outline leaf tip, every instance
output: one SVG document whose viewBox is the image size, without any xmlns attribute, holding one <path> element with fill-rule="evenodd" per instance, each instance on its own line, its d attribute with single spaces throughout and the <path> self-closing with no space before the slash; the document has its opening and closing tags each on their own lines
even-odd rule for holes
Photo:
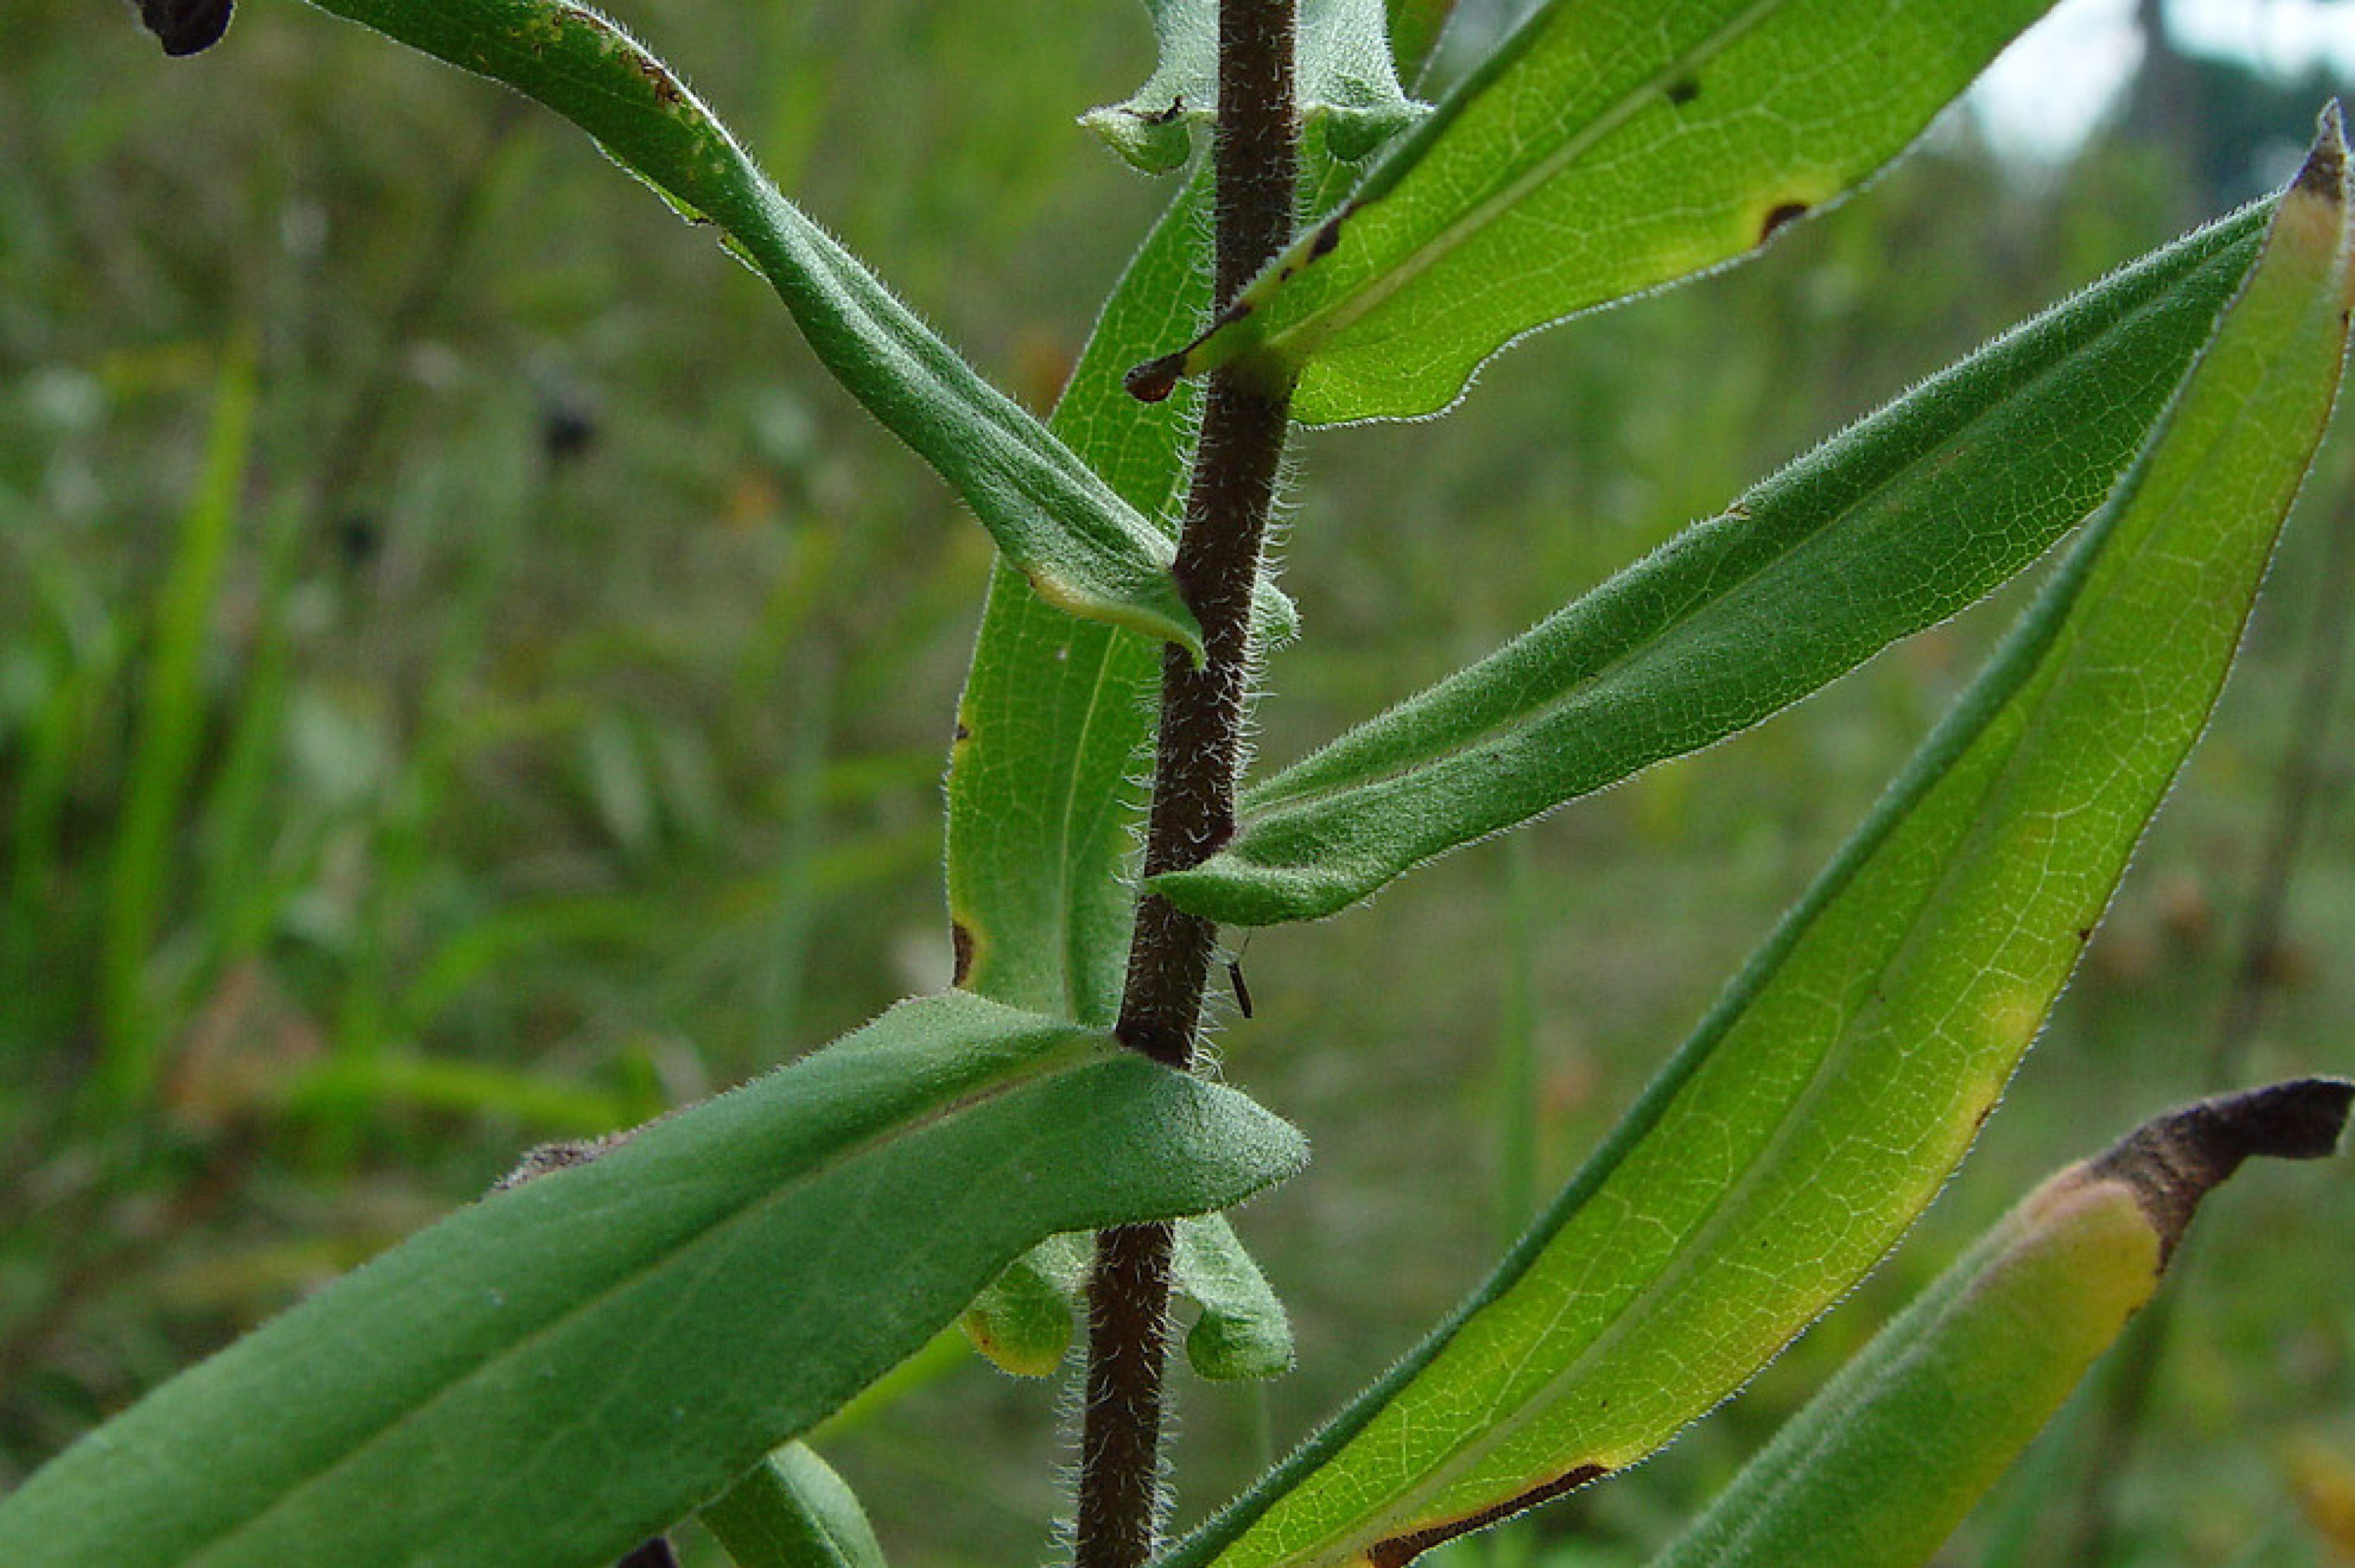
<svg viewBox="0 0 2355 1568">
<path fill-rule="evenodd" d="M 181 58 L 203 51 L 220 40 L 230 22 L 235 0 L 140 0 L 141 23 L 157 38 L 167 57 Z"/>
<path fill-rule="evenodd" d="M 2325 105 L 2318 118 L 2316 140 L 2289 188 L 2338 206 L 2346 201 L 2347 148 L 2343 113 L 2339 103 L 2335 98 Z"/>
<path fill-rule="evenodd" d="M 2171 1255 L 2202 1198 L 2252 1156 L 2315 1160 L 2333 1153 L 2355 1101 L 2355 1082 L 2332 1077 L 2308 1077 L 2206 1099 L 2158 1117 L 2129 1134 L 2089 1164 L 2089 1175 L 2126 1184 L 2160 1237 L 2162 1263 Z"/>
<path fill-rule="evenodd" d="M 1158 403 L 1169 397 L 1184 373 L 1187 356 L 1186 351 L 1181 350 L 1144 362 L 1130 368 L 1124 376 L 1124 386 L 1132 397 L 1145 403 Z"/>
</svg>

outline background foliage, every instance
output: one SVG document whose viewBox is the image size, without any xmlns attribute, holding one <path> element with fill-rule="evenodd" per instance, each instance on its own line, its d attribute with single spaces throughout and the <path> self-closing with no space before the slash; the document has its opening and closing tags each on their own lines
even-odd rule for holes
<svg viewBox="0 0 2355 1568">
<path fill-rule="evenodd" d="M 940 758 L 988 561 L 979 531 L 811 365 L 762 286 L 657 211 L 554 120 L 300 6 L 248 4 L 230 48 L 168 69 L 127 19 L 80 0 L 18 0 L 0 15 L 0 1486 L 178 1365 L 492 1180 L 525 1142 L 635 1121 L 834 1034 L 949 971 L 934 879 Z M 1184 1392 L 1180 1516 L 1194 1517 L 1394 1354 L 1479 1271 L 1511 1212 L 1566 1172 L 1857 817 L 2017 604 L 2016 594 L 1912 641 L 1781 721 L 1425 872 L 1352 922 L 1263 933 L 1246 953 L 1258 1016 L 1226 1032 L 1226 1072 L 1310 1130 L 1319 1169 L 1240 1217 L 1299 1324 L 1303 1370 L 1265 1390 Z M 1551 334 L 1489 367 L 1465 408 L 1434 429 L 1331 430 L 1305 440 L 1288 582 L 1316 635 L 1276 663 L 1262 748 L 1279 760 L 1492 644 L 1826 432 L 2035 307 L 2276 179 L 2324 93 L 2160 52 L 2124 128 L 2057 170 L 1997 165 L 1958 120 L 1859 202 L 1783 239 L 1764 261 Z M 1134 88 L 1151 47 L 1135 5 L 639 2 L 624 10 L 739 127 L 776 177 L 1000 382 L 1042 408 L 1158 194 L 1068 122 Z M 1507 1541 L 1564 1563 L 1639 1561 L 1817 1378 L 2038 1173 L 2157 1106 L 2200 1091 L 2292 743 L 2350 724 L 2298 684 L 2334 530 L 2354 527 L 2355 446 L 2327 446 L 2237 681 L 2008 1109 L 1913 1246 L 1733 1406 L 1635 1476 Z M 2198 1242 L 2150 1419 L 2120 1474 L 2120 1563 L 2355 1561 L 2355 1259 L 2311 1247 L 2355 1207 L 2328 1171 L 2285 1171 L 2229 1197 L 2239 1224 Z M 1053 1499 L 1054 1395 L 947 1353 L 938 1379 L 829 1445 L 905 1566 L 1028 1558 Z M 2345 1067 L 2355 1001 L 2355 840 L 2344 742 L 2330 749 L 2241 1078 Z M 2063 1421 L 1977 1529 L 1990 1542 L 2107 1465 Z M 1498 1108 L 1522 1071 L 1537 1085 L 1528 1160 Z"/>
</svg>

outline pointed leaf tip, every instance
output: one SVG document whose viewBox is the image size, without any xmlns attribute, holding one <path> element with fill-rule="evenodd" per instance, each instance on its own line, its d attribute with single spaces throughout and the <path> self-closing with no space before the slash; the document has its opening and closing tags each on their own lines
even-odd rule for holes
<svg viewBox="0 0 2355 1568">
<path fill-rule="evenodd" d="M 2317 138 L 2290 188 L 2295 191 L 2303 191 L 2337 205 L 2346 200 L 2347 149 L 2343 114 L 2339 102 L 2334 99 L 2326 103 L 2318 117 Z"/>
<path fill-rule="evenodd" d="M 140 0 L 141 24 L 157 38 L 167 57 L 183 58 L 208 49 L 222 38 L 232 16 L 233 0 Z"/>
<path fill-rule="evenodd" d="M 2160 1116 L 2126 1136 L 2090 1165 L 2091 1175 L 2126 1183 L 2161 1236 L 2162 1258 L 2172 1253 L 2201 1199 L 2252 1156 L 2315 1160 L 2333 1153 L 2355 1100 L 2355 1083 L 2338 1078 L 2310 1077 L 2206 1099 Z"/>
<path fill-rule="evenodd" d="M 1136 365 L 1126 372 L 1123 379 L 1124 387 L 1134 398 L 1146 403 L 1159 403 L 1169 397 L 1181 378 L 1185 368 L 1185 353 L 1178 351 Z"/>
</svg>

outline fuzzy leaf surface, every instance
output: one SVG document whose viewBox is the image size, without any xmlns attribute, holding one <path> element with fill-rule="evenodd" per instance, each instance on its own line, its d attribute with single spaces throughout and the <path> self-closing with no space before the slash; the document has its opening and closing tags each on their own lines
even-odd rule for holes
<svg viewBox="0 0 2355 1568">
<path fill-rule="evenodd" d="M 1287 1312 L 1223 1214 L 1181 1216 L 1174 1224 L 1172 1295 L 1197 1304 L 1198 1315 L 1184 1341 L 1188 1362 L 1197 1374 L 1211 1382 L 1273 1378 L 1291 1369 L 1295 1355 Z M 1093 1257 L 1089 1236 L 1071 1235 L 1050 1238 L 1010 1265 L 969 1307 L 961 1320 L 975 1348 L 1010 1375 L 1045 1377 L 1058 1372 L 1084 1315 Z"/>
<path fill-rule="evenodd" d="M 454 65 L 504 82 L 570 119 L 686 217 L 719 226 L 730 249 L 773 286 L 822 364 L 882 423 L 935 469 L 987 527 L 1005 558 L 1060 609 L 1199 650 L 1199 630 L 1171 578 L 1172 544 L 1035 418 L 983 378 L 820 228 L 779 194 L 709 110 L 661 62 L 596 10 L 567 0 L 315 0 L 323 7 Z"/>
<path fill-rule="evenodd" d="M 886 1568 L 885 1555 L 864 1510 L 849 1486 L 809 1446 L 794 1441 L 771 1454 L 718 1499 L 702 1510 L 699 1516 L 739 1568 Z"/>
<path fill-rule="evenodd" d="M 1373 169 L 1353 200 L 1273 263 L 1223 322 L 1168 368 L 1191 374 L 1250 351 L 1271 356 L 1298 374 L 1293 414 L 1308 424 L 1433 413 L 1455 401 L 1480 361 L 1527 331 L 1738 258 L 1791 220 L 1831 202 L 1895 157 L 2051 0 L 1553 0 L 1540 8 Z"/>
<path fill-rule="evenodd" d="M 1150 1065 L 1096 1033 L 954 992 L 907 1002 L 836 1044 L 729 1094 L 650 1125 L 601 1159 L 491 1194 L 354 1272 L 106 1424 L 0 1502 L 0 1555 L 12 1561 L 127 1568 L 273 1568 L 329 1559 L 354 1568 L 584 1568 L 609 1563 L 706 1501 L 925 1343 L 1011 1258 L 1048 1234 L 1223 1207 L 1293 1171 L 1305 1157 L 1298 1133 L 1236 1093 Z"/>
<path fill-rule="evenodd" d="M 1724 1397 L 1871 1266 L 1934 1195 L 1966 1150 L 2100 918 L 2135 844 L 2207 720 L 2281 524 L 2318 441 L 2341 372 L 2350 298 L 2344 159 L 2334 126 L 2274 216 L 2263 258 L 2155 437 L 1997 655 L 1861 828 L 1616 1129 L 1484 1287 L 1423 1346 L 1263 1483 L 1165 1558 L 1173 1568 L 1397 1568 L 1424 1549 L 1635 1462 Z"/>
<path fill-rule="evenodd" d="M 1180 906 L 1224 922 L 1255 925 L 1323 916 L 1366 896 L 1416 863 L 1755 724 L 1864 662 L 1886 644 L 1954 614 L 2030 562 L 2095 507 L 2137 451 L 2256 257 L 2266 210 L 2254 207 L 2165 248 L 1994 343 L 1819 448 L 1510 643 L 1246 791 L 1238 838 L 1208 862 L 1155 883 Z"/>
<path fill-rule="evenodd" d="M 1158 650 L 1056 611 L 1019 574 L 1001 563 L 993 577 L 959 711 L 947 781 L 946 874 L 957 985 L 1009 1005 L 1108 1029 L 1117 1017 L 1134 901 L 1128 870 L 1144 801 L 1135 776 L 1151 729 Z M 1051 417 L 1050 427 L 1144 515 L 1169 516 L 1185 476 L 1197 388 L 1188 386 L 1163 405 L 1142 405 L 1120 388 L 1121 368 L 1157 335 L 1198 320 L 1209 302 L 1208 173 L 1199 173 L 1152 230 L 1107 303 Z"/>
</svg>

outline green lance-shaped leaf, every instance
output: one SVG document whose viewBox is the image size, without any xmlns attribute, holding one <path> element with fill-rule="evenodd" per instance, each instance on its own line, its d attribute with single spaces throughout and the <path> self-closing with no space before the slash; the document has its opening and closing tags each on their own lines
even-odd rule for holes
<svg viewBox="0 0 2355 1568">
<path fill-rule="evenodd" d="M 2202 1102 L 2152 1120 L 2099 1157 L 2070 1166 L 2036 1189 L 1866 1347 L 1789 1423 L 1653 1568 L 1920 1568 L 2038 1432 L 2128 1319 L 2149 1298 L 2198 1202 L 2251 1155 L 2310 1159 L 2330 1154 L 2346 1120 L 2355 1084 L 2307 1078 Z"/>
<path fill-rule="evenodd" d="M 885 1556 L 866 1513 L 849 1486 L 808 1446 L 796 1441 L 770 1455 L 717 1500 L 704 1507 L 699 1516 L 739 1568 L 884 1568 Z"/>
<path fill-rule="evenodd" d="M 1223 921 L 1254 925 L 1328 915 L 1370 894 L 1413 864 L 1754 724 L 1862 662 L 1888 643 L 1954 614 L 2034 559 L 2096 505 L 2136 453 L 2257 255 L 2267 211 L 2254 207 L 2166 248 L 1994 343 L 1831 440 L 1509 644 L 1246 791 L 1238 838 L 1207 863 L 1155 884 L 1182 906 Z"/>
<path fill-rule="evenodd" d="M 2051 0 L 1938 0 L 1902 5 L 1881 0 L 1550 0 L 1374 168 L 1351 201 L 1278 259 L 1203 338 L 1136 371 L 1140 396 L 1248 352 L 1271 358 L 1298 376 L 1292 412 L 1306 423 L 1430 414 L 1454 402 L 1482 359 L 1529 330 L 1734 259 L 1855 185 L 1900 153 Z"/>
<path fill-rule="evenodd" d="M 1199 657 L 1199 631 L 1170 574 L 1171 543 L 1039 422 L 980 376 L 841 247 L 777 192 L 708 108 L 668 69 L 602 14 L 570 0 L 315 0 L 318 5 L 443 60 L 506 83 L 571 120 L 687 217 L 719 225 L 730 249 L 773 285 L 821 361 L 873 415 L 929 462 L 974 509 L 1010 564 L 1060 609 L 1178 643 Z"/>
<path fill-rule="evenodd" d="M 1297 1133 L 1232 1091 L 1153 1065 L 1094 1033 L 951 992 L 908 1002 L 830 1047 L 731 1093 L 651 1125 L 597 1159 L 504 1190 L 450 1216 L 150 1395 L 0 1500 L 0 1560 L 123 1568 L 273 1568 L 310 1562 L 448 1568 L 576 1568 L 611 1561 L 723 1490 L 778 1444 L 805 1430 L 928 1340 L 1013 1256 L 1051 1233 L 1224 1207 L 1292 1171 L 1305 1154 Z"/>
<path fill-rule="evenodd" d="M 1151 697 L 1160 667 L 1157 649 L 1058 612 L 1019 574 L 1001 563 L 992 579 L 957 720 L 947 779 L 946 872 L 957 985 L 1012 1006 L 1110 1028 L 1118 1011 L 1134 901 L 1129 868 L 1143 798 L 1133 779 L 1153 725 Z M 1050 428 L 1145 516 L 1169 515 L 1186 473 L 1195 388 L 1158 408 L 1141 405 L 1120 391 L 1120 367 L 1156 334 L 1198 320 L 1209 302 L 1209 171 L 1199 171 L 1151 232 L 1108 302 L 1050 419 Z"/>
<path fill-rule="evenodd" d="M 1383 0 L 1302 0 L 1298 12 L 1295 92 L 1304 129 L 1317 132 L 1317 144 L 1339 160 L 1359 160 L 1415 121 L 1423 111 L 1401 89 L 1390 48 Z M 1128 101 L 1090 111 L 1082 121 L 1125 160 L 1147 173 L 1163 173 L 1182 165 L 1192 154 L 1196 132 L 1214 124 L 1217 106 L 1217 0 L 1146 0 L 1156 36 L 1158 58 L 1156 71 Z"/>
<path fill-rule="evenodd" d="M 2335 123 L 2274 217 L 2264 255 L 2156 439 L 1990 664 L 1851 841 L 1605 1143 L 1465 1308 L 1268 1479 L 1174 1550 L 1168 1568 L 1396 1568 L 1425 1549 L 1638 1460 L 1726 1395 L 1868 1269 L 1930 1200 L 1966 1149 L 2090 937 L 2143 828 L 2200 732 L 2228 668 L 2282 518 L 2302 480 L 2339 380 L 2350 299 L 2344 159 Z"/>
</svg>

